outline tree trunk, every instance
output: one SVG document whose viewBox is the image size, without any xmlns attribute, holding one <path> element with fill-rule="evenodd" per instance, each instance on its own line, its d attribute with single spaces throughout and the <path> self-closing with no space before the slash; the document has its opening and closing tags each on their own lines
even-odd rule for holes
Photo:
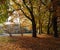
<svg viewBox="0 0 60 50">
<path fill-rule="evenodd" d="M 58 37 L 58 34 L 57 31 L 58 33 L 57 28 L 57 17 L 53 17 L 53 27 L 54 33 L 54 37 Z"/>
<path fill-rule="evenodd" d="M 39 20 L 39 34 L 41 34 L 41 26 L 40 28 L 41 24 L 40 26 L 41 22 L 40 24 L 40 18 Z"/>
<path fill-rule="evenodd" d="M 39 18 L 39 34 L 43 33 L 42 28 L 42 24 Z"/>
<path fill-rule="evenodd" d="M 60 1 L 60 0 L 59 1 L 57 0 L 52 0 L 53 10 L 54 10 L 53 15 L 53 17 L 52 21 L 54 33 L 54 37 L 58 37 L 58 32 L 57 27 L 57 23 L 58 13 L 60 12 L 57 11 L 59 6 L 58 4 Z"/>
<path fill-rule="evenodd" d="M 36 24 L 34 20 L 32 20 L 32 31 L 33 29 L 32 37 L 37 37 L 36 32 Z"/>
<path fill-rule="evenodd" d="M 49 36 L 50 32 L 49 23 L 48 25 L 47 33 Z"/>
<path fill-rule="evenodd" d="M 9 36 L 12 37 L 12 35 L 13 34 L 9 33 Z"/>
<path fill-rule="evenodd" d="M 41 33 L 43 33 L 42 28 L 42 22 L 41 25 Z"/>
<path fill-rule="evenodd" d="M 50 21 L 51 13 L 50 11 L 49 19 L 47 27 L 47 34 L 50 34 Z"/>
</svg>

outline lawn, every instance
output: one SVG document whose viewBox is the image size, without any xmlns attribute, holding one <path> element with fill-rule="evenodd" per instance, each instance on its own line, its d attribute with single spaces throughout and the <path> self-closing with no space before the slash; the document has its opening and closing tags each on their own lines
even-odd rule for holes
<svg viewBox="0 0 60 50">
<path fill-rule="evenodd" d="M 3 37 L 0 37 L 0 50 L 60 50 L 60 38 L 55 38 L 51 36 L 45 35 L 40 35 L 36 38 L 30 37 L 32 36 L 28 36 L 24 35 L 26 36 L 21 37 L 23 36 L 19 36 L 7 37 L 9 36 L 5 37 L 7 36 Z"/>
</svg>

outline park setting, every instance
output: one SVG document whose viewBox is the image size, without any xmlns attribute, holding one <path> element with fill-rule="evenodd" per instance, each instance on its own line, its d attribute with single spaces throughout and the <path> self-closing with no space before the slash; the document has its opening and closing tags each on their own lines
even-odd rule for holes
<svg viewBox="0 0 60 50">
<path fill-rule="evenodd" d="M 60 0 L 0 0 L 0 50 L 60 50 Z"/>
</svg>

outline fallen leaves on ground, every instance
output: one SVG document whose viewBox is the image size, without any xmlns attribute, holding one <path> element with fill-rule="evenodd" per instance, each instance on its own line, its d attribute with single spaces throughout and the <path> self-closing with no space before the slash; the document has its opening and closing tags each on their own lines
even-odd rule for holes
<svg viewBox="0 0 60 50">
<path fill-rule="evenodd" d="M 25 36 L 21 37 L 23 36 L 19 36 L 7 37 L 0 37 L 0 50 L 60 50 L 60 38 L 55 38 L 51 36 L 44 35 L 40 35 L 36 38 L 34 38 L 30 36 Z"/>
</svg>

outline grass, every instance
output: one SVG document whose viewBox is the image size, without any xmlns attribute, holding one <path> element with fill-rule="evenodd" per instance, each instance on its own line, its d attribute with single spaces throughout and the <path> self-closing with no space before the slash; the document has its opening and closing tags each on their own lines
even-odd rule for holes
<svg viewBox="0 0 60 50">
<path fill-rule="evenodd" d="M 10 37 L 0 37 L 0 42 L 5 42 L 3 43 L 11 42 L 15 42 L 16 40 L 17 39 L 13 39 Z"/>
<path fill-rule="evenodd" d="M 45 35 L 40 35 L 36 38 L 34 38 L 29 35 L 26 36 L 25 34 L 22 38 L 22 36 L 18 36 L 8 37 L 9 36 L 5 37 L 7 36 L 3 37 L 0 37 L 0 50 L 60 50 L 60 38 L 55 38 L 51 36 Z"/>
</svg>

